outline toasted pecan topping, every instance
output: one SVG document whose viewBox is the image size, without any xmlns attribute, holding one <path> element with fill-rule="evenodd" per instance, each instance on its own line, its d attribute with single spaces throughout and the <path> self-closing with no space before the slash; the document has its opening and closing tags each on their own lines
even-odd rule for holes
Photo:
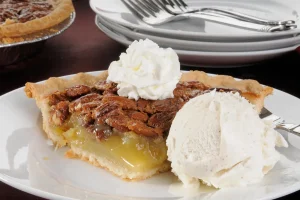
<svg viewBox="0 0 300 200">
<path fill-rule="evenodd" d="M 93 112 L 93 118 L 97 119 L 101 119 L 102 121 L 106 121 L 105 120 L 108 116 L 112 115 L 111 111 L 120 110 L 120 105 L 118 103 L 114 102 L 101 102 L 98 107 L 95 108 Z"/>
<path fill-rule="evenodd" d="M 94 87 L 96 89 L 103 92 L 106 91 L 113 92 L 111 93 L 116 93 L 117 91 L 117 84 L 112 82 L 103 81 L 99 81 L 101 82 L 96 83 Z"/>
<path fill-rule="evenodd" d="M 163 112 L 157 113 L 155 114 L 150 117 L 147 124 L 151 127 L 159 128 L 163 130 L 164 132 L 168 130 L 171 126 L 173 120 L 176 114 L 176 111 L 172 111 L 174 112 Z"/>
<path fill-rule="evenodd" d="M 66 95 L 62 92 L 56 92 L 48 96 L 48 101 L 50 106 L 55 105 L 60 102 L 63 101 L 67 101 L 68 99 Z"/>
<path fill-rule="evenodd" d="M 151 137 L 164 134 L 163 133 L 163 130 L 159 128 L 153 128 L 148 126 L 144 123 L 140 121 L 136 120 L 129 120 L 128 124 L 127 125 L 129 129 L 130 130 L 138 134 L 141 134 L 146 136 Z"/>
<path fill-rule="evenodd" d="M 102 95 L 100 95 L 96 93 L 90 93 L 75 100 L 71 103 L 70 104 L 70 109 L 69 107 L 70 112 L 79 112 L 83 110 L 84 110 L 85 113 L 88 108 L 89 110 L 94 108 L 97 107 L 98 104 L 96 104 L 102 100 Z"/>
<path fill-rule="evenodd" d="M 147 114 L 147 113 L 137 111 L 133 110 L 127 110 L 125 111 L 127 116 L 130 118 L 144 122 L 147 122 L 149 118 Z"/>
<path fill-rule="evenodd" d="M 174 96 L 176 97 L 180 97 L 184 100 L 186 101 L 203 93 L 203 91 L 210 89 L 201 83 L 196 81 L 191 81 L 189 82 L 184 82 L 178 83 L 178 84 L 174 91 Z"/>
<path fill-rule="evenodd" d="M 84 113 L 86 114 L 82 114 L 80 118 L 81 122 L 81 125 L 84 127 L 88 127 L 93 125 L 95 121 L 96 120 L 92 117 L 92 113 Z"/>
<path fill-rule="evenodd" d="M 111 135 L 113 129 L 119 132 L 123 132 L 132 131 L 138 134 L 150 137 L 158 136 L 168 132 L 171 126 L 171 124 L 178 110 L 190 99 L 211 90 L 204 85 L 196 81 L 178 83 L 176 88 L 174 91 L 174 98 L 172 98 L 161 100 L 150 100 L 140 99 L 137 101 L 123 97 L 117 95 L 117 84 L 111 82 L 101 81 L 91 88 L 81 85 L 69 88 L 61 92 L 55 93 L 49 96 L 49 104 L 54 105 L 53 123 L 58 125 L 62 124 L 65 119 L 63 116 L 67 116 L 69 113 L 74 114 L 79 118 L 79 122 L 82 126 L 86 127 L 88 131 L 94 134 L 99 139 L 103 139 Z M 218 89 L 218 91 L 228 91 L 225 89 Z"/>
<path fill-rule="evenodd" d="M 51 119 L 54 124 L 59 126 L 61 125 L 68 119 L 69 115 L 69 102 L 67 101 L 62 101 L 55 105 L 53 109 L 53 114 Z"/>
<path fill-rule="evenodd" d="M 123 108 L 121 109 L 130 110 L 137 110 L 137 104 L 135 100 L 129 99 L 125 97 L 117 96 L 104 96 L 103 100 L 101 101 L 104 102 L 113 102 L 121 106 Z"/>
<path fill-rule="evenodd" d="M 121 115 L 113 115 L 109 117 L 105 120 L 105 123 L 121 132 L 125 132 L 129 131 L 128 124 L 129 118 L 124 115 L 120 114 Z"/>
<path fill-rule="evenodd" d="M 153 114 L 159 112 L 165 112 L 178 111 L 184 104 L 185 103 L 183 99 L 179 97 L 175 98 L 171 98 L 162 100 L 158 100 L 152 101 L 154 100 L 149 100 L 139 99 L 137 103 L 138 107 L 138 111 L 139 110 L 143 112 Z"/>
<path fill-rule="evenodd" d="M 86 94 L 90 93 L 91 91 L 90 87 L 83 85 L 77 85 L 79 86 L 75 86 L 67 89 L 65 91 L 66 96 L 69 97 L 73 98 L 73 97 L 77 98 L 75 97 L 79 97 Z"/>
<path fill-rule="evenodd" d="M 33 20 L 37 18 L 41 18 L 47 15 L 53 10 L 53 6 L 45 0 L 1 0 L 0 3 L 0 24 L 5 22 L 8 19 L 16 21 L 14 22 L 19 22 L 24 23 L 28 21 Z"/>
</svg>

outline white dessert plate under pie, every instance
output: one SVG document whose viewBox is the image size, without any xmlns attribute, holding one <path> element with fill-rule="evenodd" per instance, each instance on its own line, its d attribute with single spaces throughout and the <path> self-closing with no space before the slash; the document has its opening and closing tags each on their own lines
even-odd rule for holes
<svg viewBox="0 0 300 200">
<path fill-rule="evenodd" d="M 257 200 L 278 198 L 296 191 L 300 189 L 300 138 L 284 132 L 282 133 L 289 143 L 289 148 L 279 148 L 282 155 L 281 159 L 271 171 L 260 183 L 242 188 L 222 189 L 220 190 L 204 187 L 197 192 L 192 194 L 182 191 L 178 186 L 176 182 L 176 177 L 170 173 L 164 173 L 153 177 L 147 180 L 139 182 L 130 182 L 124 181 L 116 177 L 104 170 L 93 166 L 80 160 L 64 158 L 65 148 L 54 151 L 54 147 L 49 144 L 42 129 L 41 115 L 33 100 L 26 97 L 24 92 L 24 88 L 20 88 L 0 97 L 0 121 L 1 125 L 0 136 L 0 180 L 5 183 L 23 191 L 45 198 L 58 200 L 85 199 L 91 200 L 118 199 L 190 199 L 199 200 L 230 199 Z M 300 123 L 299 119 L 300 107 L 300 99 L 278 90 L 275 90 L 274 95 L 270 96 L 266 101 L 266 107 L 273 112 L 294 123 Z M 91 72 L 95 75 L 101 72 Z"/>
</svg>

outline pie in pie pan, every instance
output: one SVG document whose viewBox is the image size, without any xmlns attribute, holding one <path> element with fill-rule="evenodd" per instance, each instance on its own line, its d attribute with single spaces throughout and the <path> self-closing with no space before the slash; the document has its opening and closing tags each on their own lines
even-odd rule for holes
<svg viewBox="0 0 300 200">
<path fill-rule="evenodd" d="M 27 83 L 25 87 L 26 95 L 30 98 L 34 98 L 42 113 L 43 119 L 43 128 L 49 139 L 53 141 L 57 148 L 67 146 L 71 149 L 66 152 L 66 158 L 79 158 L 92 164 L 103 168 L 123 179 L 132 180 L 140 180 L 148 178 L 156 174 L 170 170 L 170 164 L 167 160 L 167 153 L 166 138 L 173 119 L 180 108 L 190 99 L 215 89 L 222 92 L 237 92 L 253 104 L 258 112 L 262 109 L 265 97 L 272 93 L 272 88 L 263 86 L 253 80 L 236 80 L 229 76 L 210 76 L 203 72 L 197 71 L 183 73 L 180 81 L 174 91 L 174 98 L 160 100 L 130 99 L 117 95 L 117 84 L 106 80 L 108 73 L 104 72 L 97 76 L 81 73 L 75 75 L 72 79 L 52 78 L 41 84 Z"/>
<path fill-rule="evenodd" d="M 24 36 L 44 30 L 52 27 L 62 22 L 67 19 L 74 10 L 72 0 L 2 0 L 0 6 L 0 39 L 4 43 L 12 43 L 17 41 L 21 41 Z"/>
</svg>

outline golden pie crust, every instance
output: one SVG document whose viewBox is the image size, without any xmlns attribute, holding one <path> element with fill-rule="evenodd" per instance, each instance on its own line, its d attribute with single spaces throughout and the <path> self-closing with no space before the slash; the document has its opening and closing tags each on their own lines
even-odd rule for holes
<svg viewBox="0 0 300 200">
<path fill-rule="evenodd" d="M 20 37 L 40 31 L 46 29 L 50 28 L 62 22 L 70 16 L 70 15 L 74 10 L 72 0 L 51 0 L 47 1 L 50 2 L 53 6 L 54 10 L 49 14 L 43 17 L 28 21 L 24 23 L 20 23 L 18 22 L 16 23 L 12 20 L 6 20 L 6 22 L 0 25 L 0 39 L 6 41 L 11 41 L 14 39 L 7 39 L 10 38 L 18 38 L 17 41 L 22 39 L 19 39 Z"/>
<path fill-rule="evenodd" d="M 204 72 L 200 71 L 190 71 L 192 72 L 184 73 L 181 78 L 181 81 L 189 81 L 193 80 L 198 81 L 209 87 L 214 88 L 218 88 L 235 89 L 241 91 L 241 95 L 244 97 L 253 104 L 255 105 L 257 111 L 260 112 L 261 110 L 264 106 L 264 98 L 273 93 L 273 88 L 267 86 L 263 86 L 258 82 L 255 80 L 237 80 L 230 76 L 223 75 L 211 76 L 210 76 Z"/>
<path fill-rule="evenodd" d="M 62 91 L 68 88 L 78 85 L 82 85 L 91 86 L 95 85 L 98 81 L 105 81 L 109 73 L 105 71 L 96 76 L 83 73 L 80 73 L 74 76 L 70 79 L 56 78 L 50 78 L 43 83 L 39 84 L 31 83 L 26 83 L 25 88 L 26 95 L 30 98 L 34 98 L 38 106 L 41 110 L 43 118 L 43 128 L 49 138 L 59 147 L 65 146 L 67 142 L 63 136 L 59 136 L 52 131 L 49 123 L 50 115 L 50 108 L 47 97 L 51 94 L 57 91 Z M 222 76 L 222 75 L 211 77 L 204 72 L 196 71 L 193 71 L 182 74 L 181 81 L 199 81 L 212 88 L 219 88 L 239 90 L 244 97 L 254 104 L 259 113 L 264 104 L 265 97 L 271 94 L 273 90 L 272 88 L 263 86 L 254 80 L 244 80 L 238 81 L 229 76 Z M 104 168 L 114 174 L 123 179 L 132 180 L 142 180 L 150 177 L 156 174 L 170 170 L 170 164 L 167 160 L 160 166 L 145 172 L 139 173 L 135 173 L 129 172 L 123 169 L 102 157 L 98 157 L 94 154 L 89 153 L 75 147 L 72 147 L 66 154 L 67 157 L 72 158 L 76 157 L 88 162 L 96 166 Z"/>
</svg>

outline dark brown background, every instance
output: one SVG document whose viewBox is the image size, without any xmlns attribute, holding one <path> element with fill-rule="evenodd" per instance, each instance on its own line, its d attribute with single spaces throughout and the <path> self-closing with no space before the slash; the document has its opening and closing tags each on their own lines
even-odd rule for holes
<svg viewBox="0 0 300 200">
<path fill-rule="evenodd" d="M 11 66 L 11 68 L 23 68 L 15 71 L 0 73 L 0 95 L 23 86 L 27 81 L 34 82 L 43 80 L 53 76 L 59 76 L 82 72 L 93 71 L 107 69 L 110 62 L 117 59 L 121 52 L 125 50 L 125 47 L 112 40 L 97 29 L 94 23 L 94 19 L 95 15 L 89 7 L 88 0 L 79 0 L 74 2 L 77 14 L 76 21 L 67 31 L 60 35 L 47 41 L 45 48 L 37 55 L 18 64 Z M 248 67 L 227 69 L 216 69 L 194 68 L 182 65 L 182 69 L 198 69 L 212 73 L 232 75 L 239 78 L 249 78 L 258 80 L 262 83 L 290 93 L 300 98 L 300 92 L 299 75 L 295 70 L 300 67 L 300 48 L 297 54 L 296 51 L 276 59 L 257 65 Z M 0 199 L 7 200 L 17 199 L 30 200 L 42 200 L 42 199 L 28 194 L 15 189 L 0 182 Z M 300 198 L 300 192 L 298 192 L 280 199 L 285 199 Z"/>
</svg>

